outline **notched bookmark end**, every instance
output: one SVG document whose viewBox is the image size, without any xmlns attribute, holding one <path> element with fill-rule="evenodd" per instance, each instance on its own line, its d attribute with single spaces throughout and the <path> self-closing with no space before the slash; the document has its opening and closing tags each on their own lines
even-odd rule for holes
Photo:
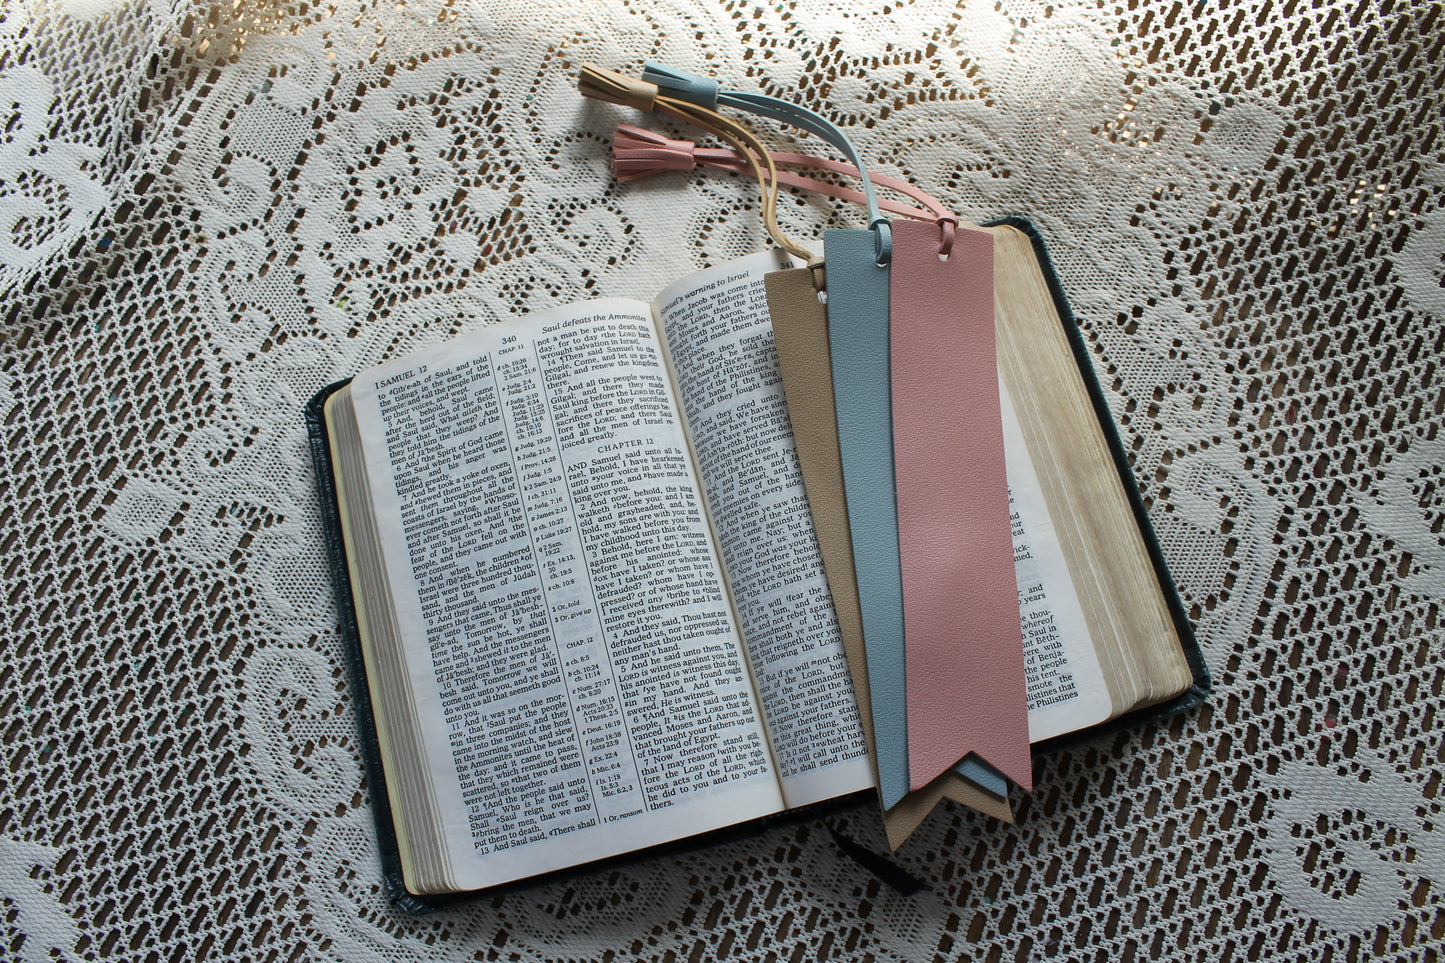
<svg viewBox="0 0 1445 963">
<path fill-rule="evenodd" d="M 590 63 L 584 63 L 580 69 L 578 87 L 583 96 L 605 102 L 633 108 L 646 113 L 652 113 L 660 90 L 657 86 Z"/>
</svg>

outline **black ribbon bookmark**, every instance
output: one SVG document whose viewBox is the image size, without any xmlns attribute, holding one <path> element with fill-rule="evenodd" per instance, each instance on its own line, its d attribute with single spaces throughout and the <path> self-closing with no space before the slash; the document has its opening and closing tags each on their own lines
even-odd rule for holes
<svg viewBox="0 0 1445 963">
<path fill-rule="evenodd" d="M 834 842 L 842 852 L 900 895 L 910 896 L 929 887 L 888 858 L 871 850 L 852 840 L 835 829 L 831 824 L 824 823 Z"/>
</svg>

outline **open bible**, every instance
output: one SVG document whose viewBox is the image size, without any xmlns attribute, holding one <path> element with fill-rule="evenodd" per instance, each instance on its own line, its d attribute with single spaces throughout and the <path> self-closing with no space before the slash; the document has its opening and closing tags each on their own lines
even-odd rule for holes
<svg viewBox="0 0 1445 963">
<path fill-rule="evenodd" d="M 345 628 L 364 669 L 357 701 L 385 791 L 377 805 L 407 894 L 444 894 L 488 888 L 625 854 L 869 789 L 875 777 L 793 444 L 773 346 L 762 276 L 785 265 L 783 254 L 763 253 L 694 274 L 673 284 L 653 301 L 597 300 L 498 323 L 359 374 L 313 401 L 313 442 Z M 1120 475 L 1037 261 L 1026 242 L 1019 255 L 1032 266 L 1011 300 L 1058 330 L 1064 351 L 1047 362 L 1080 391 L 1066 435 L 1085 423 L 1097 443 L 1095 480 L 1056 477 L 1031 437 L 1058 399 L 1020 401 L 1009 457 L 1020 594 L 1038 739 L 1079 730 L 1150 705 L 1182 707 L 1203 676 L 1172 587 L 1156 561 L 1131 484 Z M 1060 485 L 1107 488 L 1124 513 L 1105 519 L 1152 589 L 1112 601 L 1109 570 L 1087 576 L 1096 548 L 1069 549 L 1075 523 L 1052 518 Z M 1141 606 L 1163 615 L 1151 639 L 1102 639 L 1093 623 Z"/>
</svg>

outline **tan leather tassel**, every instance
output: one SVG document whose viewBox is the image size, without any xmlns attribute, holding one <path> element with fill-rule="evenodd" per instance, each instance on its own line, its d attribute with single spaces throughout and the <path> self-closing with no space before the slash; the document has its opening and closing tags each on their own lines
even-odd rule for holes
<svg viewBox="0 0 1445 963">
<path fill-rule="evenodd" d="M 585 97 L 632 108 L 647 113 L 654 112 L 655 102 L 660 90 L 657 86 L 590 63 L 584 63 L 581 68 L 579 76 L 579 90 Z"/>
</svg>

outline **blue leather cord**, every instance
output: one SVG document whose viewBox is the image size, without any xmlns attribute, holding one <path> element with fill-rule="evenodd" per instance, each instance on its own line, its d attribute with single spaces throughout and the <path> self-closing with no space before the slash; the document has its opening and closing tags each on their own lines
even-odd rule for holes
<svg viewBox="0 0 1445 963">
<path fill-rule="evenodd" d="M 796 104 L 764 94 L 724 90 L 716 80 L 648 61 L 641 76 L 645 82 L 655 84 L 669 96 L 712 110 L 724 106 L 765 117 L 800 129 L 819 137 L 839 151 L 861 172 L 870 228 L 875 233 L 875 257 L 879 265 L 890 263 L 892 252 L 891 227 L 881 212 L 873 185 L 862 157 L 846 135 L 833 123 L 815 112 Z"/>
</svg>

